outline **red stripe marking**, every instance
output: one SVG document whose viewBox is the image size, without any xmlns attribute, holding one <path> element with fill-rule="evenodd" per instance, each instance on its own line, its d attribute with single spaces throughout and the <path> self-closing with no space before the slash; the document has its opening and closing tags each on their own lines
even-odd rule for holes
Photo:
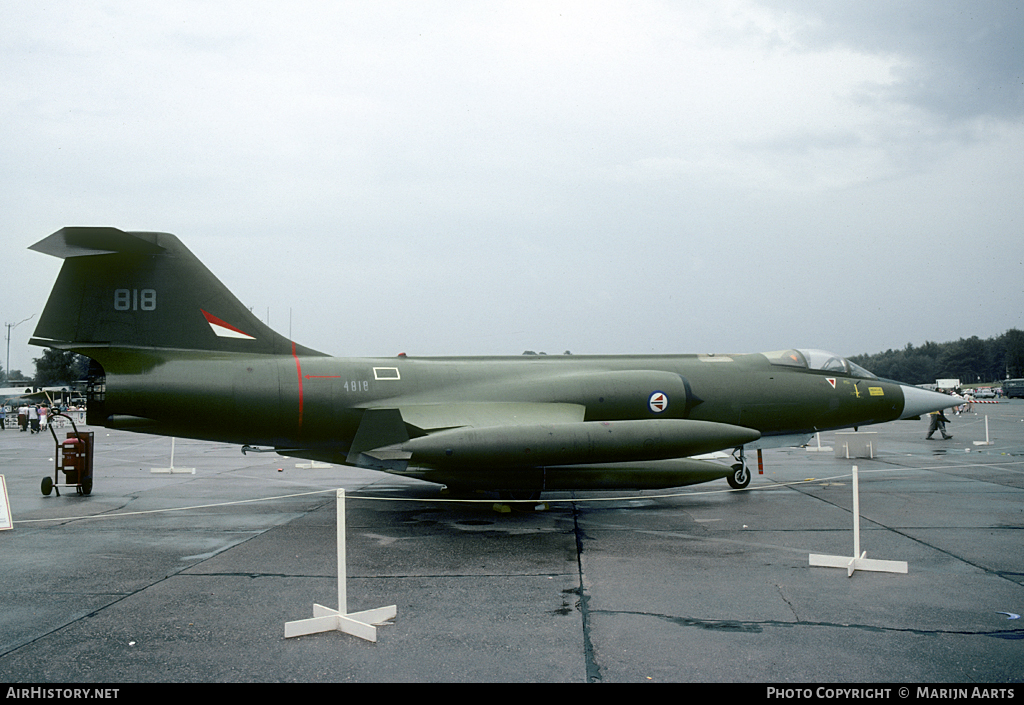
<svg viewBox="0 0 1024 705">
<path fill-rule="evenodd" d="M 298 427 L 302 429 L 304 398 L 303 389 L 303 379 L 300 360 L 296 351 L 296 343 L 292 340 L 292 354 L 296 364 L 298 381 L 299 401 Z"/>
</svg>

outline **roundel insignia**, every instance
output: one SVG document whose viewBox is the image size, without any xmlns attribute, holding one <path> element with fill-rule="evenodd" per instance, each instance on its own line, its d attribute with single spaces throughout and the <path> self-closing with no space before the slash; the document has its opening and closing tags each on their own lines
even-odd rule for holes
<svg viewBox="0 0 1024 705">
<path fill-rule="evenodd" d="M 667 409 L 668 403 L 668 397 L 664 392 L 656 391 L 650 395 L 648 403 L 651 411 L 655 413 L 662 413 Z"/>
</svg>

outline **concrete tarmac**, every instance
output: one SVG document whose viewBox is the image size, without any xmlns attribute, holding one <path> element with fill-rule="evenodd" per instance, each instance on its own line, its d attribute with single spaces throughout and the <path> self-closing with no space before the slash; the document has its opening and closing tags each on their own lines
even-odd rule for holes
<svg viewBox="0 0 1024 705">
<path fill-rule="evenodd" d="M 14 528 L 0 533 L 0 682 L 14 683 L 283 682 L 579 682 L 914 683 L 1004 683 L 1024 680 L 1024 568 L 1024 401 L 974 406 L 975 413 L 951 419 L 952 441 L 925 440 L 926 421 L 905 421 L 861 429 L 877 432 L 875 459 L 836 458 L 834 452 L 792 448 L 764 451 L 764 470 L 745 491 L 731 492 L 724 481 L 661 492 L 551 494 L 547 511 L 495 512 L 493 497 L 474 503 L 451 502 L 435 486 L 374 472 L 338 467 L 297 468 L 297 461 L 270 454 L 240 454 L 238 446 L 177 440 L 174 466 L 196 468 L 194 474 L 153 474 L 170 465 L 171 439 L 92 428 L 96 435 L 94 488 L 88 497 L 64 487 L 61 497 L 41 495 L 40 479 L 53 475 L 54 441 L 50 435 L 0 431 L 0 470 L 6 481 Z M 314 603 L 337 608 L 335 491 L 340 486 L 347 492 L 348 611 L 397 605 L 397 618 L 378 628 L 376 644 L 337 631 L 285 639 L 284 623 L 311 617 Z M 853 556 L 851 468 L 860 467 L 861 548 L 869 558 L 908 562 L 907 574 L 859 572 L 809 566 L 809 553 Z M 823 433 L 820 444 L 835 448 L 836 434 Z M 985 415 L 992 445 L 974 445 L 985 440 Z"/>
</svg>

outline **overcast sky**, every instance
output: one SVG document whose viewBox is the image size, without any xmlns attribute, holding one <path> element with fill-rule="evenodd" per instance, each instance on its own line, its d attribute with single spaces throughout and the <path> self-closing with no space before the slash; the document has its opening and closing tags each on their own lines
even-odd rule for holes
<svg viewBox="0 0 1024 705">
<path fill-rule="evenodd" d="M 61 261 L 25 248 L 67 224 L 173 232 L 261 318 L 305 345 L 336 355 L 448 354 L 750 352 L 813 346 L 848 355 L 1024 329 L 1024 6 L 1014 2 L 757 2 L 752 0 L 665 2 L 380 2 L 45 2 L 0 0 L 0 198 L 5 284 L 0 323 L 15 323 L 40 313 Z M 11 331 L 11 368 L 32 373 L 34 319 Z"/>
</svg>

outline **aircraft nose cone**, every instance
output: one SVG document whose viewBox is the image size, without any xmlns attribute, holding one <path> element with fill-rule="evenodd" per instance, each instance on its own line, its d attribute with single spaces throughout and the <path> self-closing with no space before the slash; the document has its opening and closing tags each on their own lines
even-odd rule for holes
<svg viewBox="0 0 1024 705">
<path fill-rule="evenodd" d="M 944 394 L 907 385 L 901 385 L 904 398 L 904 409 L 899 419 L 907 419 L 958 405 L 961 401 L 959 398 Z"/>
</svg>

